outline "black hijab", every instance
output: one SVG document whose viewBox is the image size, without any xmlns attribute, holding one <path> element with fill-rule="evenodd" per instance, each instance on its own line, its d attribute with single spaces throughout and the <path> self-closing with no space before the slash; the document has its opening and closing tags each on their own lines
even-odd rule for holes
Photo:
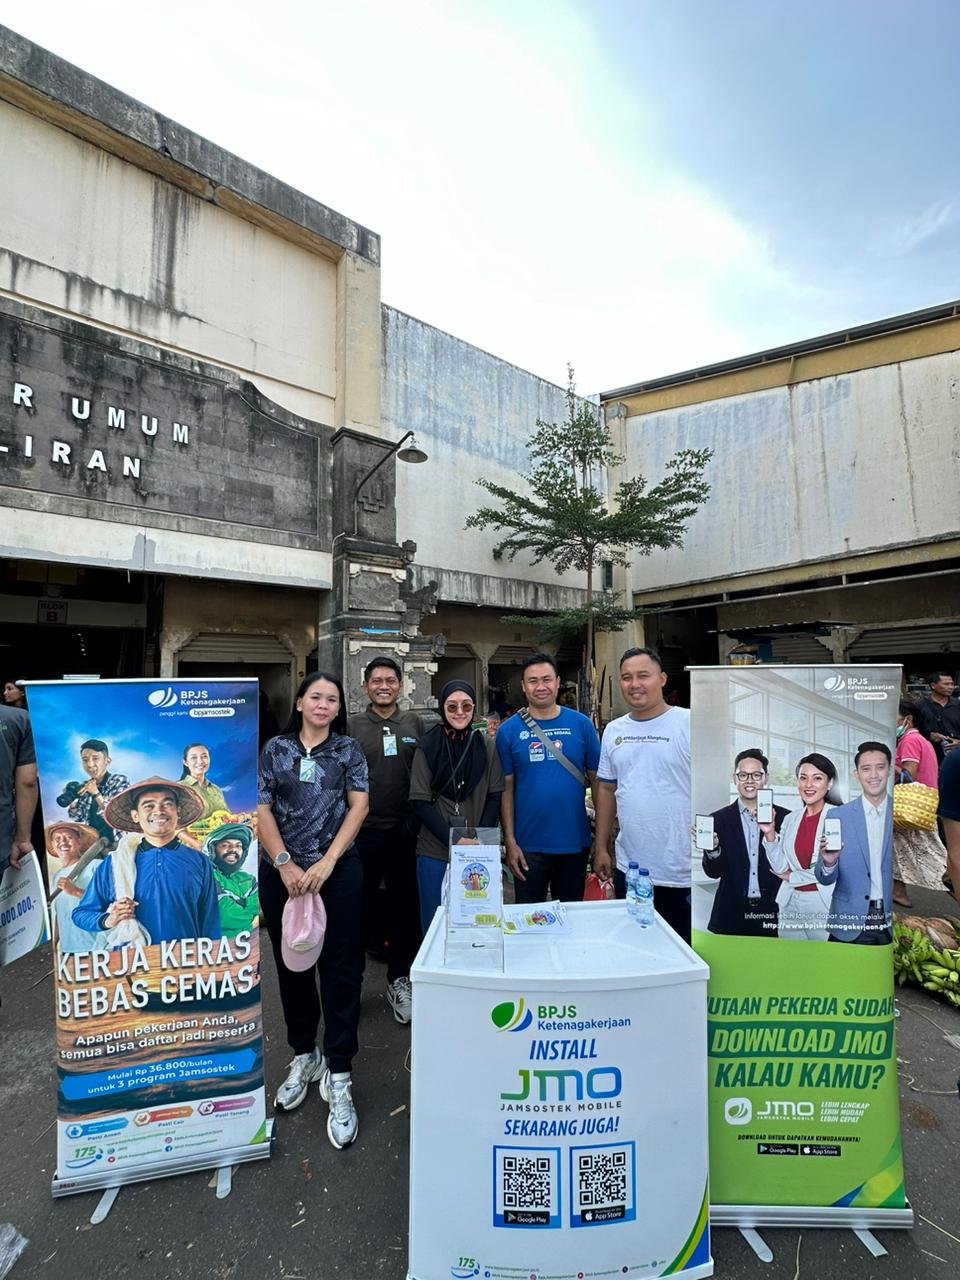
<svg viewBox="0 0 960 1280">
<path fill-rule="evenodd" d="M 475 689 L 463 680 L 451 680 L 442 687 L 439 696 L 441 723 L 430 729 L 420 741 L 419 745 L 425 756 L 430 769 L 432 791 L 451 800 L 463 802 L 477 787 L 486 774 L 488 761 L 483 734 L 474 731 L 469 726 L 464 730 L 456 730 L 447 720 L 443 709 L 447 700 L 454 692 L 465 692 L 476 705 Z"/>
</svg>

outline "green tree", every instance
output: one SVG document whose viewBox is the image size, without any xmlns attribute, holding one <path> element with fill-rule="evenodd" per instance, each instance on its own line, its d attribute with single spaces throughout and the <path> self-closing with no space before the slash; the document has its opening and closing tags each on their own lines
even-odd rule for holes
<svg viewBox="0 0 960 1280">
<path fill-rule="evenodd" d="M 651 487 L 642 475 L 626 478 L 608 495 L 609 470 L 623 465 L 624 458 L 616 453 L 610 432 L 599 407 L 577 396 L 572 367 L 568 368 L 567 413 L 565 421 L 549 423 L 538 419 L 527 444 L 531 470 L 520 476 L 525 492 L 481 478 L 476 481 L 497 503 L 482 507 L 467 519 L 466 528 L 494 529 L 500 536 L 493 549 L 494 557 L 514 559 L 521 552 L 529 554 L 534 564 L 547 560 L 560 575 L 574 569 L 586 574 L 586 597 L 583 609 L 555 611 L 542 620 L 556 634 L 584 626 L 586 633 L 586 680 L 591 681 L 595 631 L 620 629 L 635 612 L 619 607 L 616 597 L 595 590 L 596 572 L 602 560 L 627 566 L 629 553 L 646 555 L 654 550 L 681 546 L 686 525 L 711 491 L 703 475 L 712 450 L 680 450 L 667 462 L 664 478 Z M 594 711 L 592 690 L 589 711 Z"/>
</svg>

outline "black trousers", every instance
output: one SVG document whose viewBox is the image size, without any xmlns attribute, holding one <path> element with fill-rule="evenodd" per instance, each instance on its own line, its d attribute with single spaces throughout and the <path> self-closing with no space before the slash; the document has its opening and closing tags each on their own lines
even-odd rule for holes
<svg viewBox="0 0 960 1280">
<path fill-rule="evenodd" d="M 356 838 L 355 847 L 359 853 L 363 869 L 363 938 L 368 947 L 382 945 L 384 938 L 387 943 L 387 981 L 392 982 L 399 977 L 407 977 L 422 940 L 416 870 L 416 836 L 400 826 L 379 830 L 362 829 Z M 386 888 L 386 910 L 384 914 L 379 893 L 381 882 Z"/>
<path fill-rule="evenodd" d="M 540 903 L 547 900 L 547 890 L 554 900 L 567 902 L 582 901 L 589 849 L 585 849 L 575 853 L 555 854 L 523 851 L 528 867 L 524 880 L 514 877 L 515 899 L 517 903 Z"/>
<path fill-rule="evenodd" d="M 261 859 L 259 874 L 260 903 L 274 955 L 288 1042 L 295 1055 L 310 1053 L 316 1045 L 321 1012 L 323 1016 L 323 1052 L 332 1073 L 349 1072 L 357 1049 L 364 957 L 361 929 L 362 868 L 359 856 L 352 849 L 341 857 L 320 893 L 328 916 L 323 948 L 315 966 L 301 972 L 288 970 L 281 955 L 282 915 L 288 895 L 278 871 Z"/>
<path fill-rule="evenodd" d="M 691 919 L 690 890 L 686 888 L 654 885 L 654 909 L 689 946 L 691 940 Z M 620 869 L 614 867 L 614 885 L 617 897 L 623 900 L 626 896 L 626 876 Z"/>
</svg>

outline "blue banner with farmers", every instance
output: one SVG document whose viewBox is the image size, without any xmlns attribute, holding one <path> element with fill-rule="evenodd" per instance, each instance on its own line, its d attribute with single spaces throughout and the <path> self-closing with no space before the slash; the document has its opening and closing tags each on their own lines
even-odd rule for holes
<svg viewBox="0 0 960 1280">
<path fill-rule="evenodd" d="M 58 1195 L 269 1155 L 264 1099 L 257 884 L 256 793 L 259 688 L 254 680 L 166 681 L 127 680 L 31 683 L 29 696 L 40 778 L 54 948 L 58 1098 L 58 1149 L 53 1191 Z"/>
</svg>

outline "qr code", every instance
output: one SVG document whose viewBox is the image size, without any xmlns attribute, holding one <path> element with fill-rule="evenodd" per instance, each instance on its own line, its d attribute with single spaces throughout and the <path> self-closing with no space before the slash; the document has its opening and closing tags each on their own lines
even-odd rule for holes
<svg viewBox="0 0 960 1280">
<path fill-rule="evenodd" d="M 590 1148 L 573 1148 L 571 1152 L 572 1198 L 572 1225 L 585 1225 L 631 1219 L 635 1216 L 634 1199 L 634 1158 L 633 1143 Z"/>
<path fill-rule="evenodd" d="M 552 1149 L 530 1149 L 495 1147 L 494 1152 L 494 1189 L 495 1193 L 494 1220 L 496 1225 L 509 1226 L 553 1226 L 559 1219 L 559 1151 Z"/>
<path fill-rule="evenodd" d="M 551 1199 L 553 1163 L 549 1157 L 541 1156 L 514 1155 L 504 1157 L 502 1165 L 502 1195 L 504 1207 L 519 1209 L 549 1209 Z"/>
</svg>

